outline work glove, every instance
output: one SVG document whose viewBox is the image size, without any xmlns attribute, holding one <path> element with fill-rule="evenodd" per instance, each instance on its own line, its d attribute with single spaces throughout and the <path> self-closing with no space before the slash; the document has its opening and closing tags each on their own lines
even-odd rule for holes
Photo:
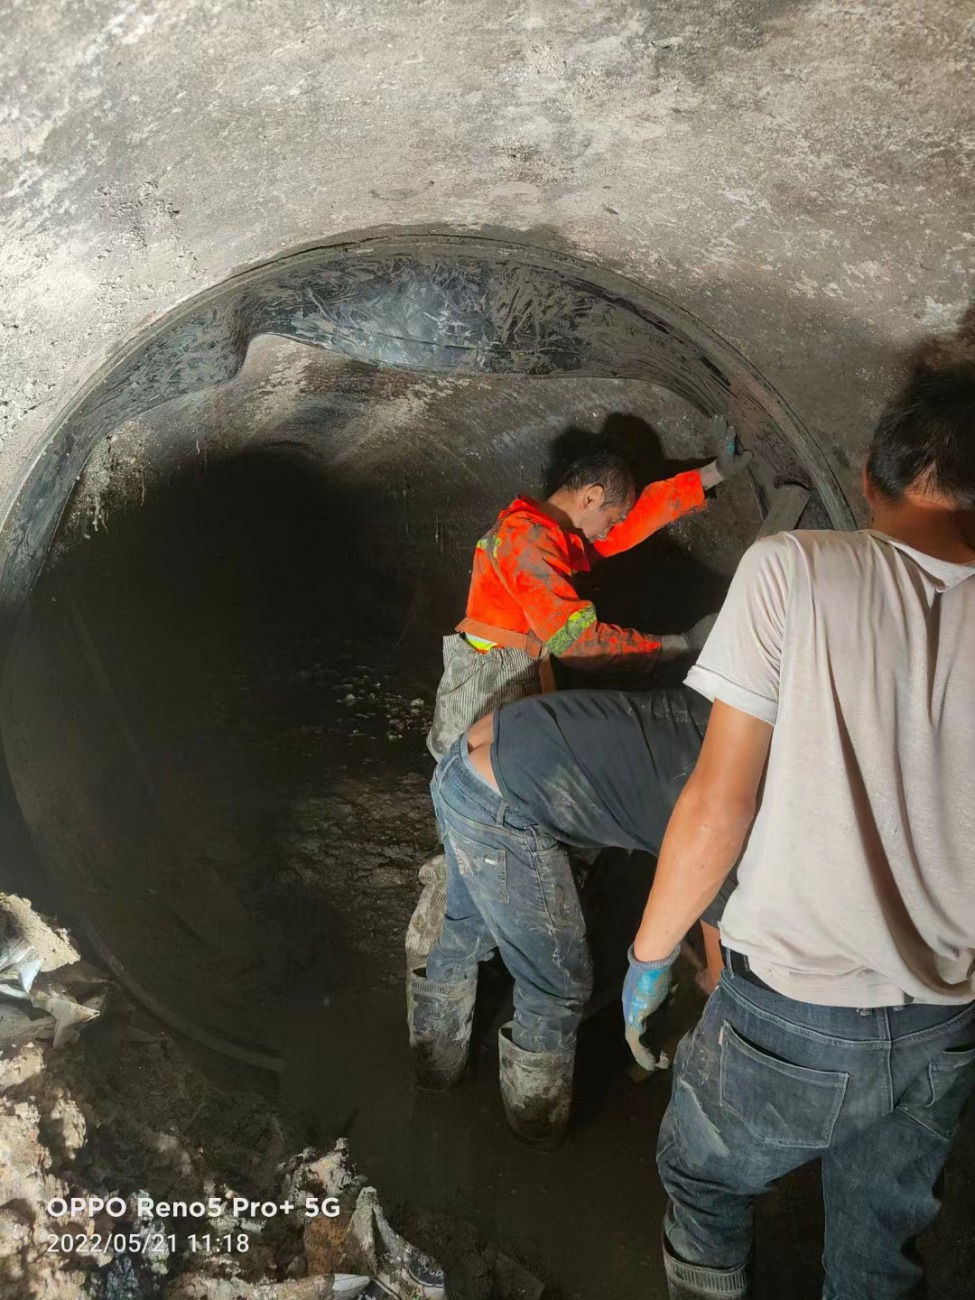
<svg viewBox="0 0 975 1300">
<path fill-rule="evenodd" d="M 710 614 L 703 617 L 685 633 L 677 634 L 666 634 L 660 637 L 659 661 L 663 663 L 678 659 L 692 653 L 698 653 L 703 647 L 717 619 L 717 614 Z"/>
<path fill-rule="evenodd" d="M 688 652 L 697 653 L 702 650 L 717 620 L 718 615 L 714 612 L 699 619 L 684 635 L 688 648 Z"/>
<path fill-rule="evenodd" d="M 647 1020 L 665 1002 L 671 987 L 671 968 L 680 950 L 679 945 L 669 957 L 657 961 L 643 962 L 635 959 L 632 944 L 628 952 L 629 969 L 624 982 L 622 998 L 626 1041 L 637 1064 L 648 1070 L 658 1069 L 658 1059 L 641 1043 Z"/>
<path fill-rule="evenodd" d="M 744 471 L 753 460 L 753 453 L 741 447 L 735 429 L 722 416 L 715 416 L 711 422 L 712 435 L 715 441 L 719 441 L 722 448 L 715 460 L 700 470 L 702 485 L 706 490 Z"/>
</svg>

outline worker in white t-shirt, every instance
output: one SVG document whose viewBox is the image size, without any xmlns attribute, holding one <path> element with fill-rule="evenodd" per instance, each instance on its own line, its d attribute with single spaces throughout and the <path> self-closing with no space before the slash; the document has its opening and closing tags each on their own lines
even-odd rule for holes
<svg viewBox="0 0 975 1300">
<path fill-rule="evenodd" d="M 700 757 L 670 820 L 624 990 L 627 1036 L 639 1060 L 642 1025 L 667 995 L 670 965 L 681 940 L 740 858 L 739 883 L 720 922 L 725 970 L 699 1024 L 680 1045 L 656 1159 L 670 1202 L 664 1227 L 664 1254 L 671 1299 L 748 1296 L 754 1198 L 791 1169 L 820 1158 L 826 1206 L 824 1300 L 896 1300 L 917 1294 L 921 1271 L 909 1248 L 939 1209 L 934 1189 L 975 1076 L 975 364 L 957 357 L 948 367 L 919 368 L 879 422 L 864 475 L 872 527 L 849 533 L 801 531 L 761 539 L 744 556 L 715 627 L 686 683 L 715 702 Z"/>
</svg>

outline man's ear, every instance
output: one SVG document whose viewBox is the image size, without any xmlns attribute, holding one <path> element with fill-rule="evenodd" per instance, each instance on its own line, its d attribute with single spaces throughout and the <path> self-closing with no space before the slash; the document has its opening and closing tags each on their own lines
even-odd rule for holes
<svg viewBox="0 0 975 1300">
<path fill-rule="evenodd" d="M 586 488 L 583 498 L 583 505 L 586 510 L 600 510 L 605 503 L 605 490 L 603 486 L 599 484 L 592 484 Z"/>
</svg>

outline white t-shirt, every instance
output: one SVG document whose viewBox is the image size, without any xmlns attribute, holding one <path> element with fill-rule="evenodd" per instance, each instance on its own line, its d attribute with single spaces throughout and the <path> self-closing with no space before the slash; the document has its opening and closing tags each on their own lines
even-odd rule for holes
<svg viewBox="0 0 975 1300">
<path fill-rule="evenodd" d="M 774 989 L 797 1000 L 837 1006 L 874 1007 L 908 1002 L 961 1003 L 975 999 L 975 566 L 940 561 L 874 530 L 854 532 L 800 531 L 761 539 L 744 555 L 710 638 L 686 681 L 690 687 L 774 725 L 759 811 L 740 860 L 738 884 L 720 926 L 725 945 L 748 955 L 753 970 Z"/>
</svg>

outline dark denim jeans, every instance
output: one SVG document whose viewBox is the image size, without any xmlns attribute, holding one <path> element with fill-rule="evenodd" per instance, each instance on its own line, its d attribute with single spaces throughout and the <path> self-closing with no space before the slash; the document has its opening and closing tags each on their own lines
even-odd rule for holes
<svg viewBox="0 0 975 1300">
<path fill-rule="evenodd" d="M 824 1300 L 896 1300 L 916 1294 L 922 1270 L 907 1252 L 914 1238 L 935 1216 L 940 1205 L 934 1190 L 963 1108 L 975 1084 L 975 1004 L 950 1007 L 915 1004 L 896 1009 L 864 1010 L 826 1007 L 792 1001 L 726 970 L 697 1027 L 682 1042 L 675 1058 L 672 1097 L 659 1134 L 658 1167 L 671 1201 L 664 1229 L 665 1260 L 674 1297 L 747 1297 L 753 1199 L 787 1171 L 821 1158 L 826 1218 Z"/>
<path fill-rule="evenodd" d="M 566 848 L 507 805 L 469 766 L 466 734 L 455 741 L 434 772 L 431 791 L 447 862 L 447 904 L 442 931 L 427 959 L 426 972 L 429 980 L 451 982 L 469 978 L 497 949 L 514 981 L 514 1043 L 528 1052 L 551 1051 L 571 1043 L 591 992 L 592 972 L 583 916 Z"/>
</svg>

